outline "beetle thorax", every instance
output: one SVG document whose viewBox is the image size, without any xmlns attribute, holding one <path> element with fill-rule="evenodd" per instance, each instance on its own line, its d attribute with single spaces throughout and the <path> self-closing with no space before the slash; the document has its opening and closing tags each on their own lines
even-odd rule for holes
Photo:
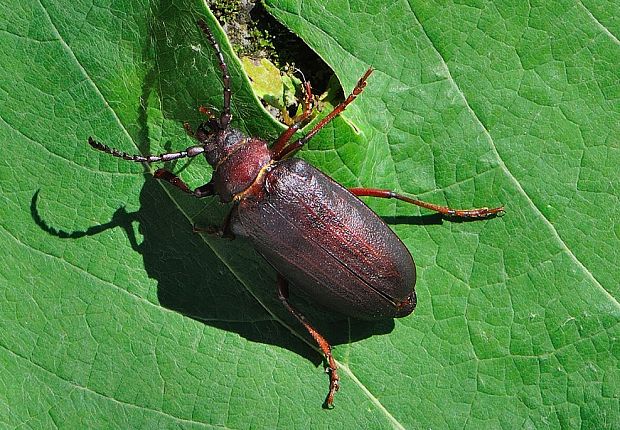
<svg viewBox="0 0 620 430">
<path fill-rule="evenodd" d="M 245 137 L 240 131 L 232 129 L 218 130 L 201 141 L 205 147 L 205 156 L 214 169 L 212 180 L 215 191 L 222 202 L 228 202 L 233 200 L 237 194 L 241 193 L 250 187 L 256 180 L 260 173 L 272 160 L 271 153 L 263 139 Z"/>
</svg>

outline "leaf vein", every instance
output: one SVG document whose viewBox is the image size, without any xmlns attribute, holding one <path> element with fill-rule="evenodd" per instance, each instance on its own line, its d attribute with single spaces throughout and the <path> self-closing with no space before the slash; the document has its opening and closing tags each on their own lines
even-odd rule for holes
<svg viewBox="0 0 620 430">
<path fill-rule="evenodd" d="M 0 348 L 17 358 L 42 371 L 46 374 L 50 375 L 62 381 L 74 389 L 85 392 L 123 406 L 134 408 L 141 411 L 145 411 L 166 417 L 178 422 L 196 425 L 205 428 L 217 428 L 227 430 L 229 429 L 227 427 L 210 424 L 209 425 L 198 421 L 189 420 L 172 415 L 163 411 L 148 408 L 114 398 L 88 387 L 80 385 L 73 381 L 64 378 L 54 373 L 41 365 L 22 355 L 8 348 L 4 345 L 0 343 Z"/>
</svg>

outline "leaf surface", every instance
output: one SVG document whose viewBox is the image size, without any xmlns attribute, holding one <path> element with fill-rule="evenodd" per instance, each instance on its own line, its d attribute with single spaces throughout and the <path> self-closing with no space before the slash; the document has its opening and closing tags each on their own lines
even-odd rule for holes
<svg viewBox="0 0 620 430">
<path fill-rule="evenodd" d="M 454 207 L 507 206 L 505 217 L 473 223 L 444 222 L 404 203 L 366 200 L 404 240 L 418 264 L 418 309 L 405 319 L 373 325 L 352 322 L 311 306 L 305 298 L 293 298 L 334 344 L 343 382 L 334 411 L 319 410 L 328 385 L 312 342 L 276 302 L 273 272 L 243 240 L 227 241 L 192 234 L 191 223 L 219 223 L 228 209 L 213 201 L 196 201 L 151 178 L 152 169 L 94 152 L 86 143 L 88 135 L 129 153 L 156 153 L 193 145 L 179 124 L 202 120 L 195 108 L 202 104 L 221 109 L 221 79 L 214 52 L 195 25 L 196 16 L 205 16 L 223 50 L 232 74 L 234 126 L 272 141 L 283 130 L 261 108 L 220 30 L 202 2 L 8 1 L 0 5 L 0 140 L 5 148 L 0 166 L 1 226 L 0 422 L 3 427 L 122 428 L 274 428 L 339 426 L 373 428 L 615 428 L 620 421 L 618 360 L 620 260 L 620 174 L 620 56 L 618 7 L 606 2 L 496 3 L 267 0 L 268 11 L 301 37 L 332 67 L 347 93 L 369 65 L 376 68 L 364 93 L 300 154 L 345 185 L 388 188 Z M 195 187 L 208 181 L 211 171 L 203 160 L 171 166 Z"/>
</svg>

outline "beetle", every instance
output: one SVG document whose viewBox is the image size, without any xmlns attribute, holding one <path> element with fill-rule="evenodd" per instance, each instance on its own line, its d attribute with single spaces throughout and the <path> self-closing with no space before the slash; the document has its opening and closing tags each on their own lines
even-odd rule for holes
<svg viewBox="0 0 620 430">
<path fill-rule="evenodd" d="M 153 176 L 197 198 L 217 196 L 222 203 L 232 203 L 232 207 L 220 228 L 194 229 L 232 238 L 236 236 L 245 237 L 277 272 L 277 295 L 283 305 L 305 328 L 324 353 L 330 384 L 324 407 L 332 407 L 335 393 L 339 388 L 339 376 L 329 343 L 289 301 L 289 283 L 322 305 L 347 316 L 367 320 L 405 317 L 414 311 L 416 304 L 416 267 L 408 249 L 384 221 L 358 198 L 364 196 L 396 199 L 434 211 L 444 216 L 473 219 L 494 216 L 503 212 L 503 207 L 457 210 L 423 201 L 388 190 L 369 188 L 345 188 L 305 161 L 292 156 L 361 94 L 374 68 L 366 70 L 346 99 L 338 105 L 301 138 L 292 140 L 295 134 L 310 118 L 312 94 L 309 82 L 304 82 L 305 98 L 303 111 L 294 123 L 285 130 L 272 145 L 260 138 L 247 136 L 231 126 L 231 80 L 224 56 L 213 34 L 201 18 L 197 23 L 214 49 L 223 80 L 223 109 L 218 118 L 205 107 L 198 108 L 209 118 L 194 129 L 187 123 L 183 124 L 186 132 L 199 143 L 182 151 L 153 155 L 131 155 L 110 147 L 89 137 L 88 142 L 95 149 L 126 160 L 145 163 L 162 162 L 204 155 L 214 170 L 210 182 L 192 190 L 177 175 L 165 169 L 158 169 Z"/>
</svg>

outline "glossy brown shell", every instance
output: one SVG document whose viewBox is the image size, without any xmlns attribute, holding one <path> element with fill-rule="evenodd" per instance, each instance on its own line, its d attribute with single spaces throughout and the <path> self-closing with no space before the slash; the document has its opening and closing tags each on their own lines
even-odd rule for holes
<svg viewBox="0 0 620 430">
<path fill-rule="evenodd" d="M 293 284 L 290 289 L 299 288 L 317 302 L 346 315 L 363 319 L 402 317 L 411 313 L 415 307 L 415 267 L 412 257 L 402 242 L 385 223 L 359 199 L 333 180 L 303 160 L 293 158 L 278 163 L 267 173 L 261 195 L 249 196 L 239 202 L 238 217 L 244 232 L 252 241 L 255 247 L 277 271 Z"/>
</svg>

